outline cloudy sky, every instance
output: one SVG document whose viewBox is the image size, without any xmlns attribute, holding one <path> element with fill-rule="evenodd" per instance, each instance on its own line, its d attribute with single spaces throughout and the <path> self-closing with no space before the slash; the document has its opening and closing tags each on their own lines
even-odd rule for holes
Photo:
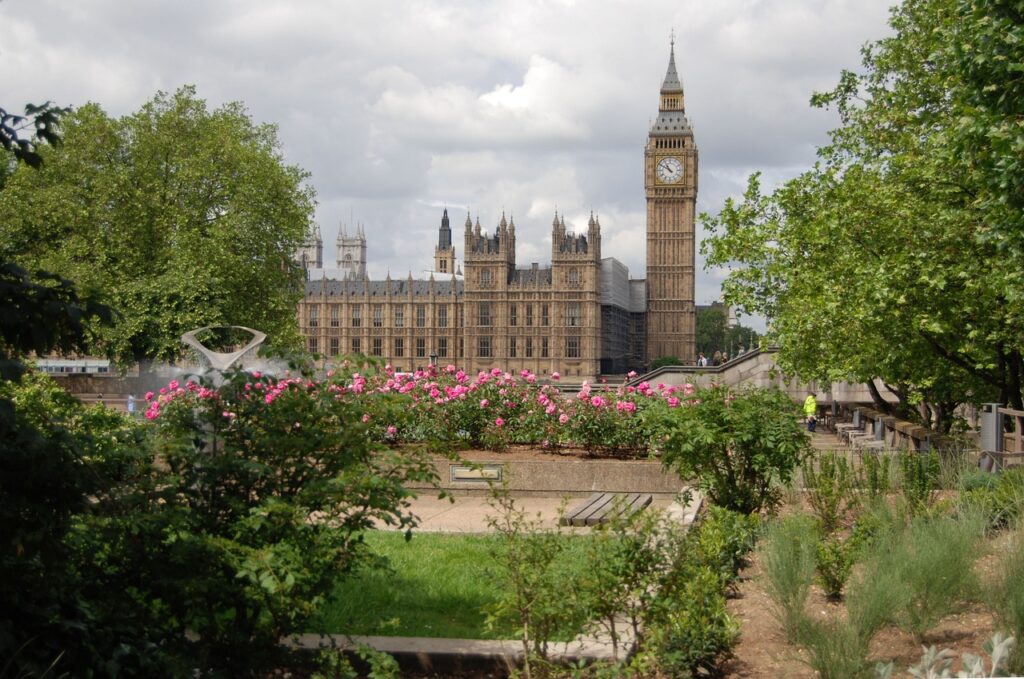
<svg viewBox="0 0 1024 679">
<path fill-rule="evenodd" d="M 133 112 L 157 92 L 193 83 L 212 106 L 235 100 L 244 101 L 255 121 L 277 123 L 286 159 L 310 172 L 328 261 L 340 223 L 362 223 L 367 233 L 370 276 L 422 276 L 430 268 L 442 207 L 449 206 L 461 260 L 461 227 L 468 209 L 491 232 L 504 211 L 516 218 L 519 265 L 550 261 L 550 224 L 556 208 L 580 231 L 592 210 L 601 217 L 604 255 L 622 259 L 634 277 L 643 277 L 645 206 L 642 181 L 643 148 L 668 60 L 670 30 L 675 30 L 677 63 L 701 158 L 698 211 L 716 211 L 727 196 L 740 194 L 751 171 L 762 170 L 769 185 L 807 168 L 837 118 L 807 105 L 812 92 L 834 86 L 841 69 L 859 67 L 861 45 L 886 35 L 889 0 L 64 0 L 3 0 L 0 4 L 0 87 L 6 107 L 51 100 L 63 106 L 96 101 L 112 116 Z M 698 260 L 697 302 L 717 299 L 722 272 L 705 272 Z"/>
</svg>

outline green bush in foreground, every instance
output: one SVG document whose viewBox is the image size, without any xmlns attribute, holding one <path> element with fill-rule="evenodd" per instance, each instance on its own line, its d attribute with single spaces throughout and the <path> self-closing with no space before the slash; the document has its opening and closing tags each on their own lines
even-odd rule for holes
<svg viewBox="0 0 1024 679">
<path fill-rule="evenodd" d="M 492 522 L 506 546 L 496 552 L 500 575 L 508 590 L 495 613 L 516 619 L 524 652 L 523 677 L 575 676 L 580 677 L 647 676 L 690 676 L 713 673 L 738 638 L 738 624 L 727 614 L 725 591 L 736 575 L 730 564 L 739 564 L 752 541 L 754 520 L 717 508 L 689 531 L 663 513 L 650 509 L 608 521 L 585 539 L 585 562 L 574 570 L 559 567 L 559 533 L 538 531 L 536 521 L 524 515 L 507 495 L 499 493 L 495 502 L 500 514 Z M 632 626 L 636 642 L 636 654 L 569 670 L 554 666 L 548 658 L 548 645 L 560 627 L 570 621 L 592 628 L 603 627 L 615 641 L 622 635 L 616 621 L 620 615 Z"/>
<path fill-rule="evenodd" d="M 778 496 L 774 484 L 788 482 L 797 466 L 809 453 L 809 441 L 799 422 L 800 410 L 785 393 L 777 388 L 732 390 L 726 387 L 712 387 L 696 391 L 687 407 L 678 409 L 674 426 L 665 444 L 662 459 L 665 466 L 676 470 L 684 480 L 693 480 L 717 506 L 750 515 L 776 503 Z"/>
</svg>

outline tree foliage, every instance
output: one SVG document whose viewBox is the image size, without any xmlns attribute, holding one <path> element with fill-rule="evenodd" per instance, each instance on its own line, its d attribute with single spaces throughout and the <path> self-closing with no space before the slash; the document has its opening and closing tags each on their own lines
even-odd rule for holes
<svg viewBox="0 0 1024 679">
<path fill-rule="evenodd" d="M 716 351 L 727 353 L 734 357 L 741 347 L 747 350 L 754 348 L 758 342 L 759 335 L 755 330 L 739 325 L 728 327 L 727 308 L 723 305 L 714 304 L 708 307 L 698 308 L 696 312 L 696 349 L 710 359 Z"/>
<path fill-rule="evenodd" d="M 996 0 L 907 0 L 891 13 L 893 35 L 863 48 L 863 73 L 844 72 L 835 90 L 814 96 L 813 105 L 836 108 L 842 121 L 814 168 L 765 195 L 758 174 L 751 177 L 742 201 L 728 200 L 719 214 L 703 218 L 713 236 L 703 244 L 710 266 L 732 265 L 726 285 L 727 298 L 749 312 L 765 314 L 770 320 L 770 341 L 779 345 L 782 368 L 809 379 L 866 381 L 880 377 L 900 399 L 903 412 L 923 402 L 927 424 L 946 429 L 957 403 L 997 398 L 1020 406 L 1022 361 L 1022 257 L 1018 182 L 1024 137 L 1019 125 L 1021 79 L 1014 66 L 1024 60 L 1017 5 Z"/>
<path fill-rule="evenodd" d="M 42 166 L 42 158 L 38 152 L 40 143 L 56 146 L 61 142 L 60 121 L 62 116 L 68 113 L 70 109 L 58 107 L 48 101 L 41 105 L 26 104 L 24 116 L 9 112 L 0 106 L 0 147 L 9 152 L 15 160 L 37 169 Z M 25 131 L 31 131 L 31 135 L 25 136 Z"/>
<path fill-rule="evenodd" d="M 799 410 L 787 394 L 777 389 L 749 389 L 734 391 L 726 387 L 711 387 L 697 391 L 687 406 L 679 409 L 662 454 L 663 464 L 708 493 L 709 498 L 715 505 L 746 514 L 755 513 L 774 502 L 774 482 L 786 483 L 809 449 L 808 440 L 800 425 Z"/>
<path fill-rule="evenodd" d="M 307 233 L 313 208 L 312 190 L 304 185 L 305 172 L 284 163 L 273 125 L 254 125 L 241 103 L 232 103 L 211 111 L 190 86 L 171 94 L 160 93 L 133 115 L 113 120 L 96 104 L 87 104 L 62 119 L 63 145 L 37 149 L 45 164 L 37 171 L 18 167 L 0 195 L 0 249 L 16 255 L 22 266 L 57 271 L 85 288 L 102 290 L 120 314 L 114 327 L 94 330 L 95 347 L 121 359 L 173 359 L 181 353 L 180 334 L 200 326 L 232 324 L 261 328 L 278 346 L 288 346 L 298 338 L 294 309 L 301 291 L 302 274 L 291 256 Z"/>
</svg>

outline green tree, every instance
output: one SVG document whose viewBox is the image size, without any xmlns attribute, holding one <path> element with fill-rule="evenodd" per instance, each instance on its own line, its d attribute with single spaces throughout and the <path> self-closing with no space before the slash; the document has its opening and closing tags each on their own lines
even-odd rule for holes
<svg viewBox="0 0 1024 679">
<path fill-rule="evenodd" d="M 710 265 L 737 264 L 725 284 L 726 298 L 749 312 L 767 315 L 771 325 L 769 341 L 780 346 L 779 361 L 784 370 L 809 379 L 868 381 L 879 377 L 900 399 L 899 411 L 910 418 L 916 405 L 924 403 L 927 425 L 948 429 L 957 403 L 995 398 L 1021 405 L 1022 301 L 1021 262 L 997 231 L 993 213 L 1011 200 L 1008 179 L 1001 190 L 962 153 L 970 137 L 963 124 L 971 92 L 994 84 L 971 85 L 960 49 L 971 40 L 969 24 L 961 25 L 962 14 L 977 4 L 961 0 L 907 0 L 892 13 L 893 35 L 864 48 L 864 74 L 844 72 L 835 90 L 813 97 L 814 105 L 837 108 L 842 124 L 819 154 L 820 164 L 765 196 L 757 174 L 751 178 L 742 202 L 729 200 L 718 215 L 702 217 L 713 236 L 702 245 Z"/>
<path fill-rule="evenodd" d="M 180 334 L 205 324 L 234 324 L 260 328 L 281 348 L 297 342 L 295 307 L 301 292 L 302 273 L 291 257 L 309 229 L 313 206 L 313 190 L 303 184 L 307 173 L 284 163 L 274 126 L 254 124 L 241 104 L 232 103 L 211 111 L 189 86 L 172 94 L 160 93 L 134 115 L 112 120 L 95 104 L 87 104 L 62 119 L 63 145 L 36 149 L 46 163 L 37 172 L 18 167 L 0 195 L 0 250 L 16 254 L 23 265 L 57 271 L 85 288 L 102 290 L 121 314 L 112 328 L 95 328 L 94 347 L 126 361 L 140 358 L 174 359 L 181 353 Z"/>
<path fill-rule="evenodd" d="M 26 104 L 24 116 L 11 113 L 0 106 L 0 147 L 9 152 L 15 161 L 19 161 L 33 168 L 39 168 L 42 164 L 42 158 L 37 150 L 41 143 L 57 146 L 60 142 L 60 121 L 62 116 L 68 113 L 69 109 L 57 107 L 48 101 L 41 105 Z M 30 130 L 31 134 L 26 137 L 24 133 Z"/>
<path fill-rule="evenodd" d="M 732 357 L 736 356 L 741 347 L 748 351 L 758 345 L 759 334 L 755 330 L 741 325 L 728 326 L 727 309 L 724 305 L 714 304 L 707 307 L 697 309 L 696 316 L 696 339 L 697 351 L 704 354 L 710 360 L 716 351 L 727 353 Z"/>
<path fill-rule="evenodd" d="M 721 351 L 727 348 L 726 336 L 728 332 L 726 311 L 725 306 L 713 305 L 708 307 L 698 308 L 696 312 L 696 345 L 697 351 L 710 358 L 715 351 Z"/>
</svg>

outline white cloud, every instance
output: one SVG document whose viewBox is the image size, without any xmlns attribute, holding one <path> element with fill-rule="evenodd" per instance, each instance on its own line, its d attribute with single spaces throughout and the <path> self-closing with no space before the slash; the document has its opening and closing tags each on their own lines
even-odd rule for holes
<svg viewBox="0 0 1024 679">
<path fill-rule="evenodd" d="M 331 245 L 340 221 L 366 224 L 372 275 L 416 273 L 430 267 L 442 206 L 450 206 L 458 248 L 466 206 L 492 231 L 503 210 L 515 216 L 520 264 L 550 259 L 550 221 L 556 207 L 582 229 L 592 209 L 601 216 L 604 254 L 619 257 L 635 276 L 643 276 L 645 206 L 641 176 L 643 146 L 667 61 L 669 31 L 675 28 L 677 61 L 701 152 L 701 192 L 697 210 L 717 210 L 726 197 L 740 195 L 751 170 L 765 170 L 765 187 L 808 168 L 835 117 L 808 107 L 811 92 L 833 86 L 842 68 L 856 68 L 862 43 L 885 36 L 888 0 L 647 0 L 529 1 L 409 0 L 381 3 L 352 0 L 306 0 L 289 4 L 267 0 L 187 0 L 175 3 L 127 3 L 114 0 L 7 0 L 0 3 L 0 55 L 4 60 L 4 107 L 50 99 L 62 105 L 97 101 L 114 116 L 130 113 L 155 94 L 191 82 L 212 105 L 243 100 L 256 121 L 277 122 L 286 159 L 310 171 L 319 201 L 317 216 Z M 721 274 L 698 272 L 697 301 L 716 297 Z"/>
</svg>

